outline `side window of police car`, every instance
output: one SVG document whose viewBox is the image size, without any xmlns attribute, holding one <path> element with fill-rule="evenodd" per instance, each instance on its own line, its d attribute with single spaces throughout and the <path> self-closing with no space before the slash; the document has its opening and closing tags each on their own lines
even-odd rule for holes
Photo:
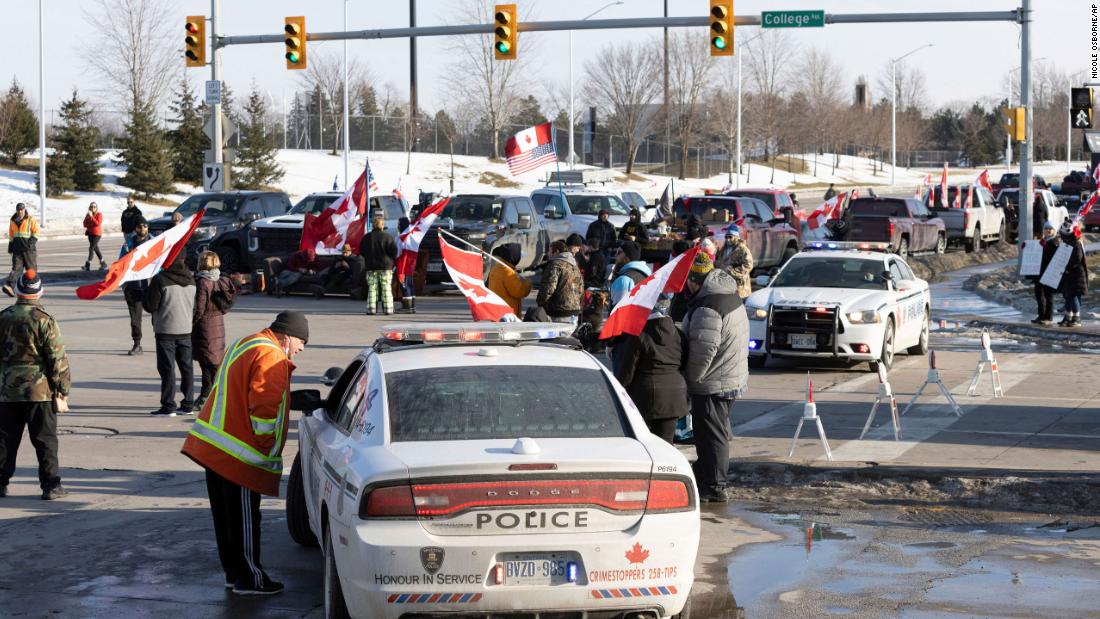
<svg viewBox="0 0 1100 619">
<path fill-rule="evenodd" d="M 893 278 L 893 280 L 895 287 L 900 280 L 907 279 L 903 275 L 903 273 L 897 261 L 891 259 L 889 266 L 889 270 Z"/>
<path fill-rule="evenodd" d="M 900 260 L 895 259 L 895 263 L 901 273 L 902 279 L 909 280 L 915 280 L 916 278 L 908 265 Z"/>
<path fill-rule="evenodd" d="M 340 410 L 354 378 L 359 374 L 364 362 L 360 359 L 355 359 L 343 372 L 328 394 L 324 408 L 330 420 L 334 422 L 337 420 Z"/>
</svg>

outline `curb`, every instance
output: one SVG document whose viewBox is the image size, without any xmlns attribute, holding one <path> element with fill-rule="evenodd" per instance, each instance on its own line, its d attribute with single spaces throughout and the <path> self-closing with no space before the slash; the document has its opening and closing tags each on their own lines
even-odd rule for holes
<svg viewBox="0 0 1100 619">
<path fill-rule="evenodd" d="M 892 466 L 871 462 L 859 462 L 847 467 L 830 464 L 822 467 L 800 464 L 766 461 L 749 461 L 731 460 L 731 474 L 734 478 L 734 485 L 738 485 L 736 479 L 748 475 L 759 475 L 769 477 L 785 477 L 788 473 L 797 477 L 820 477 L 843 478 L 849 482 L 895 480 L 900 478 L 937 482 L 950 478 L 1002 480 L 1009 478 L 1055 484 L 1083 484 L 1100 489 L 1100 473 L 1081 471 L 1045 471 L 977 468 Z"/>
<path fill-rule="evenodd" d="M 1100 332 L 1087 330 L 1036 326 L 1010 322 L 1004 322 L 986 319 L 975 319 L 967 322 L 971 326 L 1002 330 L 1011 334 L 1065 342 L 1079 342 L 1083 341 L 1100 342 Z"/>
</svg>

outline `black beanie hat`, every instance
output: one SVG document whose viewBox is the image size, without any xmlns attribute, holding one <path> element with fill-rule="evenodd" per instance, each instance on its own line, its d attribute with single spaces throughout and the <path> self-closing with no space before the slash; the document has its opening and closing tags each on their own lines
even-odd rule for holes
<svg viewBox="0 0 1100 619">
<path fill-rule="evenodd" d="M 627 240 L 620 243 L 620 248 L 629 261 L 639 261 L 641 254 L 641 250 L 637 243 Z"/>
<path fill-rule="evenodd" d="M 274 332 L 283 334 L 301 339 L 304 342 L 308 342 L 309 336 L 309 330 L 307 318 L 302 312 L 294 311 L 283 311 L 277 315 L 274 322 L 270 325 L 270 329 Z"/>
<path fill-rule="evenodd" d="M 581 247 L 585 245 L 584 237 L 576 233 L 572 233 L 567 237 L 566 241 L 568 246 L 573 247 Z"/>
</svg>

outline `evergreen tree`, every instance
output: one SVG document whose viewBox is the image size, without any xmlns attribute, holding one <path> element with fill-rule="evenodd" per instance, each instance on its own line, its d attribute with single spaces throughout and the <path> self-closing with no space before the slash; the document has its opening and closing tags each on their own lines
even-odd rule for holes
<svg viewBox="0 0 1100 619">
<path fill-rule="evenodd" d="M 263 98 L 257 90 L 252 90 L 243 111 L 242 123 L 239 127 L 241 142 L 234 168 L 237 187 L 241 189 L 259 189 L 277 182 L 283 178 L 284 172 L 275 159 L 277 151 L 273 132 L 267 132 L 265 124 L 266 106 Z"/>
<path fill-rule="evenodd" d="M 203 130 L 203 105 L 198 105 L 188 80 L 183 79 L 176 103 L 172 104 L 171 109 L 175 114 L 177 125 L 168 135 L 171 153 L 173 175 L 176 180 L 201 186 L 204 158 L 204 152 L 211 146 Z"/>
<path fill-rule="evenodd" d="M 529 95 L 519 100 L 515 114 L 510 117 L 509 123 L 518 126 L 514 128 L 509 127 L 503 132 L 510 135 L 519 130 L 545 122 L 547 120 L 541 109 L 538 101 L 533 95 Z"/>
<path fill-rule="evenodd" d="M 62 126 L 54 133 L 52 141 L 54 152 L 48 159 L 47 190 L 53 189 L 55 194 L 74 189 L 82 191 L 98 191 L 102 189 L 99 168 L 97 145 L 99 138 L 99 129 L 92 122 L 92 113 L 86 102 L 80 99 L 75 89 L 72 98 L 62 104 L 61 111 Z M 57 184 L 52 177 L 56 172 L 58 176 Z"/>
<path fill-rule="evenodd" d="M 143 103 L 134 107 L 130 113 L 130 119 L 126 127 L 126 135 L 121 139 L 122 147 L 121 158 L 127 167 L 126 175 L 119 180 L 121 184 L 146 195 L 163 194 L 172 191 L 173 174 L 169 150 L 163 132 L 156 124 L 154 107 L 148 103 Z"/>
<path fill-rule="evenodd" d="M 13 165 L 17 165 L 19 158 L 33 150 L 38 145 L 38 121 L 26 98 L 25 94 L 17 80 L 13 79 L 12 83 L 7 93 L 0 101 L 0 153 Z"/>
</svg>

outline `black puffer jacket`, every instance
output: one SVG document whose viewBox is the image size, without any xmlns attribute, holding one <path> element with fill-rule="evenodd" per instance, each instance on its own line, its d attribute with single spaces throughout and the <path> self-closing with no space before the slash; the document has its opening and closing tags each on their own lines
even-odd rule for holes
<svg viewBox="0 0 1100 619">
<path fill-rule="evenodd" d="M 1072 244 L 1072 253 L 1063 276 L 1061 284 L 1061 291 L 1068 296 L 1081 296 L 1088 292 L 1088 270 L 1083 243 L 1078 239 L 1073 239 Z M 1069 244 L 1068 240 L 1063 237 L 1062 244 Z"/>
<path fill-rule="evenodd" d="M 649 317 L 643 330 L 638 336 L 625 336 L 619 344 L 621 357 L 617 376 L 646 420 L 678 418 L 688 414 L 688 403 L 687 387 L 681 371 L 684 359 L 681 335 L 671 318 L 658 314 L 654 314 Z"/>
<path fill-rule="evenodd" d="M 590 224 L 586 231 L 585 240 L 598 239 L 600 243 L 600 249 L 606 251 L 616 246 L 617 242 L 617 234 L 614 225 L 607 221 L 602 221 L 598 219 Z"/>
<path fill-rule="evenodd" d="M 397 255 L 397 247 L 394 238 L 383 230 L 373 230 L 360 241 L 359 254 L 364 259 L 366 271 L 384 271 L 393 269 Z"/>
</svg>

